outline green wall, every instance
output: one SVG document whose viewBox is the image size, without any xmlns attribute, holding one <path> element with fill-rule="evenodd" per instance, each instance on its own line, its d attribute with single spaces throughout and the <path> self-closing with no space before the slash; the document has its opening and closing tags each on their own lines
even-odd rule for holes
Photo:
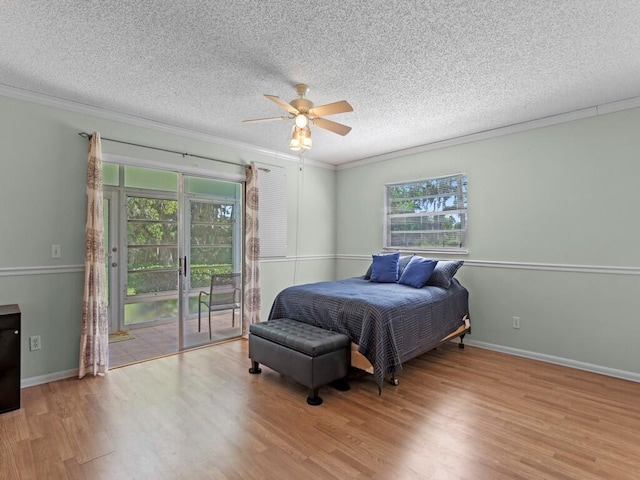
<svg viewBox="0 0 640 480">
<path fill-rule="evenodd" d="M 636 342 L 640 335 L 640 323 L 636 318 L 640 288 L 640 267 L 637 180 L 640 176 L 640 109 L 633 109 L 556 125 L 339 170 L 337 177 L 337 277 L 362 275 L 370 262 L 370 255 L 382 249 L 384 184 L 463 172 L 468 173 L 468 254 L 448 257 L 464 259 L 466 263 L 457 276 L 469 290 L 472 325 L 471 340 L 492 348 L 509 349 L 640 374 L 640 359 Z M 521 317 L 521 329 L 512 328 L 513 316 Z"/>
<path fill-rule="evenodd" d="M 263 262 L 261 275 L 262 299 L 262 315 L 266 318 L 275 294 L 296 279 L 307 282 L 333 279 L 335 275 L 335 171 L 312 162 L 299 162 L 250 150 L 212 143 L 205 138 L 192 138 L 157 129 L 137 126 L 144 123 L 111 120 L 100 117 L 119 118 L 115 115 L 94 116 L 7 97 L 0 96 L 0 219 L 2 226 L 0 256 L 0 304 L 19 304 L 22 312 L 22 383 L 26 385 L 71 375 L 78 368 L 79 342 L 83 287 L 86 164 L 88 142 L 77 133 L 98 131 L 103 138 L 112 138 L 245 164 L 253 162 L 286 167 L 287 173 L 289 207 L 288 224 L 288 253 L 286 258 Z M 243 167 L 103 141 L 103 153 L 209 171 L 214 175 L 245 175 Z M 30 335 L 41 335 L 42 350 L 31 352 L 27 349 Z M 61 244 L 62 258 L 51 259 L 51 244 Z"/>
<path fill-rule="evenodd" d="M 380 251 L 382 243 L 384 183 L 466 172 L 469 179 L 469 255 L 448 257 L 466 260 L 457 276 L 469 290 L 473 331 L 469 341 L 484 346 L 543 356 L 640 375 L 640 363 L 635 342 L 640 336 L 640 323 L 635 320 L 640 289 L 640 255 L 637 250 L 640 226 L 636 213 L 636 180 L 640 175 L 640 109 L 633 109 L 455 146 L 334 171 L 311 162 L 300 162 L 156 129 L 0 96 L 0 222 L 0 304 L 19 303 L 23 313 L 22 342 L 22 384 L 31 384 L 71 375 L 78 365 L 84 255 L 85 191 L 87 141 L 76 134 L 80 131 L 99 131 L 103 136 L 242 163 L 258 162 L 287 168 L 288 222 L 288 257 L 261 261 L 262 317 L 266 318 L 275 295 L 285 286 L 364 274 L 372 254 Z M 210 171 L 217 175 L 241 175 L 242 167 L 118 144 L 104 141 L 104 153 Z M 42 335 L 42 351 L 28 352 L 28 336 Z M 62 259 L 51 259 L 51 244 L 62 245 Z M 521 317 L 521 329 L 512 329 L 512 316 Z"/>
</svg>

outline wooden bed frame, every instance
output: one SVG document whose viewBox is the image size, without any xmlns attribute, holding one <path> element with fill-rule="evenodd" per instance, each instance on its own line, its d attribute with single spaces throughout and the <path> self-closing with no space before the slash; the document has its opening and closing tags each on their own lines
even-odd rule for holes
<svg viewBox="0 0 640 480">
<path fill-rule="evenodd" d="M 464 348 L 463 340 L 465 335 L 471 332 L 470 320 L 466 314 L 462 319 L 462 325 L 456 330 L 439 341 L 433 348 L 434 349 L 446 342 L 450 341 L 455 338 L 460 338 L 460 342 L 458 344 L 459 348 Z M 353 342 L 351 344 L 351 366 L 367 372 L 368 373 L 373 374 L 374 370 L 373 366 L 365 356 L 358 352 L 359 345 Z M 397 386 L 399 383 L 398 379 L 393 375 L 389 380 L 390 383 Z"/>
</svg>

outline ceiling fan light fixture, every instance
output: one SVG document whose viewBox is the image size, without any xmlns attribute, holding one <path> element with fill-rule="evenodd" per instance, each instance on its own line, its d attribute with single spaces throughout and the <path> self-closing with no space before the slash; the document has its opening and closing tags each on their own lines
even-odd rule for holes
<svg viewBox="0 0 640 480">
<path fill-rule="evenodd" d="M 301 137 L 300 133 L 301 129 L 294 125 L 293 129 L 292 138 L 289 146 L 291 150 L 295 151 L 299 151 L 301 148 Z"/>
<path fill-rule="evenodd" d="M 295 118 L 295 122 L 297 127 L 302 129 L 303 128 L 307 127 L 308 123 L 308 119 L 306 115 L 302 114 L 298 114 Z"/>
<path fill-rule="evenodd" d="M 263 95 L 269 100 L 288 112 L 289 115 L 276 117 L 252 119 L 242 121 L 246 123 L 255 123 L 276 120 L 294 120 L 294 125 L 292 129 L 292 135 L 289 146 L 291 150 L 296 151 L 303 149 L 308 150 L 312 148 L 310 124 L 312 123 L 319 128 L 344 136 L 351 132 L 351 127 L 323 118 L 325 116 L 354 111 L 353 107 L 345 100 L 318 106 L 314 106 L 313 102 L 303 97 L 308 91 L 308 85 L 298 83 L 295 87 L 299 97 L 288 103 L 273 95 Z"/>
<path fill-rule="evenodd" d="M 294 126 L 293 131 L 292 138 L 289 145 L 290 149 L 294 151 L 298 151 L 302 148 L 308 150 L 312 148 L 311 131 L 308 126 L 301 128 Z"/>
<path fill-rule="evenodd" d="M 294 136 L 295 137 L 291 139 L 290 144 L 290 149 L 293 151 L 297 151 L 301 149 L 301 143 L 299 139 Z"/>
<path fill-rule="evenodd" d="M 308 150 L 312 148 L 312 146 L 311 131 L 309 127 L 306 127 L 300 130 L 300 137 L 301 147 Z"/>
</svg>

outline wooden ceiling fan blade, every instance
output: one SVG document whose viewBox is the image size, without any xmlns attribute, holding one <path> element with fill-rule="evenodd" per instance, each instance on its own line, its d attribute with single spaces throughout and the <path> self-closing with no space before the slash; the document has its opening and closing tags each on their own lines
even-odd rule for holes
<svg viewBox="0 0 640 480">
<path fill-rule="evenodd" d="M 337 134 L 344 136 L 350 132 L 352 128 L 348 126 L 329 120 L 321 118 L 314 118 L 312 121 L 314 125 Z"/>
<path fill-rule="evenodd" d="M 255 119 L 245 120 L 244 119 L 243 123 L 256 123 L 272 121 L 281 120 L 288 120 L 292 118 L 293 117 L 285 116 L 280 116 L 278 117 L 272 117 Z"/>
<path fill-rule="evenodd" d="M 282 108 L 288 111 L 290 114 L 295 115 L 299 114 L 298 110 L 288 103 L 284 101 L 277 96 L 271 95 L 265 95 L 267 94 L 263 95 L 268 99 L 275 103 Z"/>
<path fill-rule="evenodd" d="M 336 114 L 349 112 L 353 111 L 353 107 L 346 101 L 344 100 L 337 102 L 323 105 L 312 108 L 308 111 L 309 115 L 318 116 L 323 116 L 332 115 Z"/>
</svg>

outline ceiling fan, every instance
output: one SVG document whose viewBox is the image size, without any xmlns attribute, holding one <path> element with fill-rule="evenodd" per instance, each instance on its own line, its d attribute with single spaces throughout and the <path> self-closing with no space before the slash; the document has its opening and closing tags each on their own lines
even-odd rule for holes
<svg viewBox="0 0 640 480">
<path fill-rule="evenodd" d="M 289 115 L 265 118 L 246 120 L 242 123 L 255 123 L 279 120 L 288 120 L 295 119 L 290 147 L 293 150 L 310 149 L 312 145 L 309 123 L 337 134 L 344 136 L 351 132 L 351 127 L 323 118 L 325 116 L 354 111 L 352 107 L 346 100 L 314 107 L 314 103 L 304 97 L 309 90 L 307 84 L 296 84 L 295 88 L 299 97 L 288 103 L 273 95 L 263 95 L 269 100 L 287 111 Z"/>
</svg>

